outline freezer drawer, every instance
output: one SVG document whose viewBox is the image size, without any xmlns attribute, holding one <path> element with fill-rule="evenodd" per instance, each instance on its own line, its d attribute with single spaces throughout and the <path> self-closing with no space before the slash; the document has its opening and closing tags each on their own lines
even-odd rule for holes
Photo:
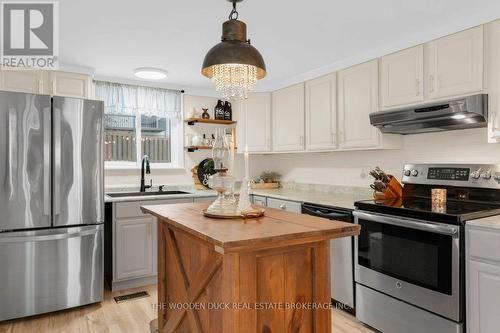
<svg viewBox="0 0 500 333">
<path fill-rule="evenodd" d="M 47 229 L 35 231 L 0 233 L 0 321 L 59 310 L 101 301 L 103 296 L 103 225 L 67 228 Z"/>
</svg>

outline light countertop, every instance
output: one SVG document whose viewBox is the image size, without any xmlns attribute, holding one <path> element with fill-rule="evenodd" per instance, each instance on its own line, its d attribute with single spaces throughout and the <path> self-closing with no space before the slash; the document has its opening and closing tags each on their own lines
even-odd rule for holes
<svg viewBox="0 0 500 333">
<path fill-rule="evenodd" d="M 469 225 L 482 227 L 500 230 L 500 216 L 496 215 L 498 216 L 493 216 L 479 219 L 475 220 L 467 221 L 466 224 Z"/>
<path fill-rule="evenodd" d="M 283 188 L 263 190 L 257 190 L 259 189 L 252 190 L 252 194 L 264 196 L 279 199 L 301 202 L 305 202 L 322 205 L 350 209 L 354 209 L 354 201 L 373 199 L 372 198 L 371 190 L 362 188 L 340 188 L 337 190 L 333 189 L 327 192 L 308 189 L 293 189 Z"/>
</svg>

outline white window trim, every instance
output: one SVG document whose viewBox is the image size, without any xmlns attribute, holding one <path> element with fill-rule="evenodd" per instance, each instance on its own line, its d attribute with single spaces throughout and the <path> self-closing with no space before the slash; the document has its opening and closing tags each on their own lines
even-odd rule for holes
<svg viewBox="0 0 500 333">
<path fill-rule="evenodd" d="M 180 170 L 185 169 L 184 148 L 184 112 L 182 112 L 184 104 L 184 94 L 181 94 L 180 119 L 176 119 L 172 118 L 171 122 L 171 132 L 170 132 L 172 141 L 171 150 L 171 157 L 172 161 L 178 161 L 171 163 L 150 163 L 152 169 L 163 170 Z M 140 170 L 142 158 L 140 149 L 136 149 L 137 159 L 136 157 L 136 162 L 118 161 L 105 161 L 105 170 Z M 136 122 L 135 126 L 136 134 L 136 142 L 141 142 L 142 136 L 140 129 L 140 117 L 136 117 Z"/>
</svg>

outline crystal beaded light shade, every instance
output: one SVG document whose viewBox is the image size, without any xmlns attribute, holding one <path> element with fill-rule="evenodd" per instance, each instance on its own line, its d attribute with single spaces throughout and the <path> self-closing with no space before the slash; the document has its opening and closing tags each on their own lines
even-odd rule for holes
<svg viewBox="0 0 500 333">
<path fill-rule="evenodd" d="M 237 14 L 235 7 L 235 2 L 233 2 L 233 10 L 229 20 L 223 23 L 222 41 L 209 50 L 204 59 L 202 69 L 202 74 L 210 79 L 214 82 L 216 89 L 224 98 L 233 99 L 241 99 L 246 98 L 249 91 L 252 91 L 257 81 L 265 77 L 266 73 L 266 67 L 263 58 L 257 49 L 251 45 L 246 33 L 246 24 L 232 17 L 235 12 Z"/>
<path fill-rule="evenodd" d="M 248 92 L 252 91 L 257 81 L 257 67 L 252 65 L 238 64 L 221 64 L 212 66 L 213 73 L 212 80 L 214 82 L 216 89 L 221 95 L 223 97 L 227 99 L 240 99 L 247 98 Z"/>
</svg>

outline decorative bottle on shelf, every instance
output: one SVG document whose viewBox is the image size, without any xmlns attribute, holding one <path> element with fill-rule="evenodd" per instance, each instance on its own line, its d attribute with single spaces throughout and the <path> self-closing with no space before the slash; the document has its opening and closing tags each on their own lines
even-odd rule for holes
<svg viewBox="0 0 500 333">
<path fill-rule="evenodd" d="M 232 107 L 230 102 L 228 101 L 226 101 L 224 105 L 224 120 L 232 120 Z"/>
<path fill-rule="evenodd" d="M 224 120 L 225 108 L 225 107 L 224 103 L 220 100 L 218 100 L 217 104 L 214 108 L 214 118 L 218 120 Z"/>
<path fill-rule="evenodd" d="M 202 116 L 203 119 L 210 119 L 210 116 L 208 112 L 208 108 L 202 108 L 203 111 Z"/>
</svg>

